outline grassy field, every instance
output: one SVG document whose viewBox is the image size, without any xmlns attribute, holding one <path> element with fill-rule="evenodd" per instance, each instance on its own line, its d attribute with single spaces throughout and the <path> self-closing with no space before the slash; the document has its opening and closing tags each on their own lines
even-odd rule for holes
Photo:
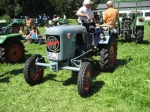
<svg viewBox="0 0 150 112">
<path fill-rule="evenodd" d="M 144 35 L 144 42 L 141 44 L 137 44 L 134 42 L 126 42 L 122 40 L 124 39 L 119 39 L 118 46 L 117 65 L 115 71 L 112 73 L 106 73 L 100 71 L 98 62 L 100 57 L 93 57 L 95 61 L 95 67 L 94 75 L 95 75 L 91 92 L 87 98 L 82 98 L 78 95 L 77 88 L 77 72 L 73 72 L 68 70 L 61 70 L 57 72 L 51 72 L 49 68 L 45 69 L 44 78 L 41 84 L 34 86 L 29 86 L 25 81 L 23 75 L 23 71 L 24 63 L 16 64 L 13 65 L 5 63 L 0 65 L 0 112 L 150 112 L 150 50 L 150 35 L 149 31 L 150 25 L 149 27 L 146 21 Z M 46 49 L 45 45 L 29 44 L 25 44 L 26 51 L 26 59 L 34 54 L 39 54 L 46 55 Z M 44 30 L 40 29 L 43 34 Z"/>
</svg>

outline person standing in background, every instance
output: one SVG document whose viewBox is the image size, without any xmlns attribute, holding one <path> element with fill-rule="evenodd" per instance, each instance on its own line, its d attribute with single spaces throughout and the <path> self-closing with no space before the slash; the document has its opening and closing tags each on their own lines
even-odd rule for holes
<svg viewBox="0 0 150 112">
<path fill-rule="evenodd" d="M 114 29 L 115 27 L 116 29 L 116 21 L 117 21 L 119 17 L 118 10 L 116 9 L 114 9 L 114 5 L 112 1 L 107 1 L 106 5 L 107 3 L 107 8 L 108 8 L 104 13 L 104 19 L 103 17 L 104 21 L 104 24 L 110 25 L 110 27 Z"/>
<path fill-rule="evenodd" d="M 29 34 L 32 28 L 32 27 L 34 24 L 32 20 L 29 16 L 26 16 L 26 28 L 27 26 L 26 35 L 28 35 Z"/>
</svg>

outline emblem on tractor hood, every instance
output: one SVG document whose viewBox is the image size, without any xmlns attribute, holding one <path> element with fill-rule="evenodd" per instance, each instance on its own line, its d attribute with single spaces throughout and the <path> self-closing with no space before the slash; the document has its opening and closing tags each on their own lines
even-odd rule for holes
<svg viewBox="0 0 150 112">
<path fill-rule="evenodd" d="M 60 50 L 60 40 L 59 36 L 54 37 L 56 36 L 48 36 L 46 40 L 46 42 L 47 50 L 51 52 L 59 52 Z"/>
</svg>

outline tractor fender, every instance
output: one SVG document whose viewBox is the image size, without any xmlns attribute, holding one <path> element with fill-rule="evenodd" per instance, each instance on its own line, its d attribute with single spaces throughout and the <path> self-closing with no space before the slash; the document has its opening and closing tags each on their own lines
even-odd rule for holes
<svg viewBox="0 0 150 112">
<path fill-rule="evenodd" d="M 6 41 L 10 39 L 15 39 L 24 40 L 24 39 L 20 34 L 16 33 L 13 34 L 1 35 L 0 36 L 0 44 L 2 44 Z"/>
<path fill-rule="evenodd" d="M 109 36 L 108 34 L 104 36 L 106 37 L 105 38 L 100 40 L 99 44 L 108 44 L 111 37 L 115 37 L 118 38 L 118 33 L 112 32 L 112 34 L 111 32 Z M 105 34 L 105 33 L 104 32 L 104 34 Z"/>
</svg>

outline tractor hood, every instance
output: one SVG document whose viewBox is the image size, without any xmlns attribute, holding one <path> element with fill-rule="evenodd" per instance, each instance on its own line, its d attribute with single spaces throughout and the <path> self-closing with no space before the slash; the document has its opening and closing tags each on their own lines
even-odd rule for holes
<svg viewBox="0 0 150 112">
<path fill-rule="evenodd" d="M 72 35 L 79 33 L 81 33 L 86 32 L 86 28 L 84 26 L 78 25 L 59 25 L 61 26 L 57 26 L 51 27 L 46 29 L 46 35 L 60 35 L 65 33 L 66 34 L 70 33 Z"/>
<path fill-rule="evenodd" d="M 75 55 L 76 43 L 76 35 L 79 34 L 86 34 L 87 32 L 86 27 L 79 25 L 59 25 L 61 26 L 57 26 L 51 27 L 46 29 L 46 41 L 47 51 L 47 55 L 50 60 L 55 60 L 60 61 L 64 60 L 69 59 Z"/>
</svg>

